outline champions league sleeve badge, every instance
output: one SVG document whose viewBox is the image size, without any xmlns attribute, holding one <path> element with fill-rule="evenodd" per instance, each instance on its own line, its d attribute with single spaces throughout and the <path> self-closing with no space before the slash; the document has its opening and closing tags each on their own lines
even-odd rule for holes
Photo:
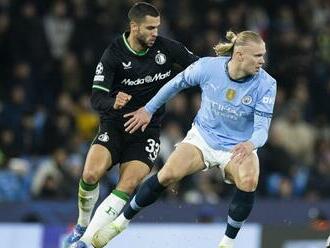
<svg viewBox="0 0 330 248">
<path fill-rule="evenodd" d="M 96 68 L 96 72 L 95 70 L 96 75 L 99 75 L 103 73 L 103 66 L 102 62 L 99 62 Z"/>
<path fill-rule="evenodd" d="M 159 65 L 161 65 L 165 63 L 166 61 L 166 55 L 162 53 L 159 51 L 157 51 L 157 55 L 155 57 L 155 62 Z"/>
</svg>

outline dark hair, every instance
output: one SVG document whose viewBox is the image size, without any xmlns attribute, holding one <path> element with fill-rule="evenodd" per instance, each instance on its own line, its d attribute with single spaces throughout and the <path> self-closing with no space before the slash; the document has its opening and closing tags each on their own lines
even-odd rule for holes
<svg viewBox="0 0 330 248">
<path fill-rule="evenodd" d="M 156 7 L 151 4 L 144 2 L 137 2 L 139 3 L 135 3 L 130 9 L 128 13 L 128 17 L 130 21 L 134 21 L 139 22 L 143 19 L 148 15 L 153 17 L 157 17 L 161 15 L 160 14 Z"/>
</svg>

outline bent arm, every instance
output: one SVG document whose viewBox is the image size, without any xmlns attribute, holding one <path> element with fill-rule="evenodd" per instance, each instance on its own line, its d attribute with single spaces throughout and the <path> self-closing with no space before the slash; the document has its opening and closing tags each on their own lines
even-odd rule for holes
<svg viewBox="0 0 330 248">
<path fill-rule="evenodd" d="M 261 113 L 257 111 L 256 112 L 254 115 L 254 131 L 250 139 L 249 140 L 254 146 L 254 148 L 258 148 L 263 146 L 266 142 L 268 137 L 268 133 L 271 121 L 271 114 Z"/>
<path fill-rule="evenodd" d="M 91 104 L 93 109 L 99 112 L 108 112 L 112 109 L 115 102 L 115 99 L 109 96 L 108 92 L 96 89 L 93 89 L 91 99 Z"/>
<path fill-rule="evenodd" d="M 254 116 L 254 131 L 249 141 L 252 142 L 255 148 L 262 147 L 266 142 L 268 137 L 268 133 L 272 117 L 276 95 L 276 81 L 273 81 L 270 87 L 269 88 L 257 104 L 255 109 Z"/>
</svg>

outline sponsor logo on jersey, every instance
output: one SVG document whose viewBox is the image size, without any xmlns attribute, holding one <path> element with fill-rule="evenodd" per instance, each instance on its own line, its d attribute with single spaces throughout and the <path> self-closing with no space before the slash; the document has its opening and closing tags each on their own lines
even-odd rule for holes
<svg viewBox="0 0 330 248">
<path fill-rule="evenodd" d="M 123 68 L 124 70 L 132 68 L 131 63 L 131 61 L 127 62 L 129 63 L 122 62 Z"/>
<path fill-rule="evenodd" d="M 244 111 L 244 109 L 241 109 L 238 107 L 231 106 L 231 104 L 222 104 L 214 101 L 206 97 L 204 98 L 206 103 L 203 107 L 203 108 L 207 108 L 208 111 L 211 111 L 212 115 L 216 116 L 220 116 L 231 120 L 236 121 L 240 120 L 241 117 L 244 117 L 249 115 L 252 113 Z"/>
<path fill-rule="evenodd" d="M 98 140 L 102 141 L 103 142 L 108 142 L 109 140 L 109 136 L 106 131 L 104 134 L 99 135 Z"/>
<path fill-rule="evenodd" d="M 166 61 L 166 55 L 162 53 L 159 51 L 158 51 L 157 55 L 155 57 L 155 62 L 160 65 L 164 64 Z"/>
<path fill-rule="evenodd" d="M 98 75 L 102 74 L 103 72 L 103 66 L 102 62 L 99 62 L 96 68 L 96 70 L 95 74 Z"/>
<path fill-rule="evenodd" d="M 246 97 L 245 95 L 242 99 L 242 103 L 245 105 L 247 105 L 251 104 L 252 100 L 252 97 L 248 95 Z"/>
<path fill-rule="evenodd" d="M 236 95 L 236 91 L 232 89 L 228 89 L 226 93 L 226 99 L 230 101 L 233 100 Z"/>
<path fill-rule="evenodd" d="M 168 71 L 162 74 L 161 72 L 156 74 L 152 76 L 148 75 L 147 76 L 143 78 L 139 78 L 135 80 L 127 79 L 123 79 L 121 83 L 125 85 L 138 85 L 147 83 L 151 83 L 160 80 L 162 80 L 170 76 L 171 74 L 171 70 Z"/>
<path fill-rule="evenodd" d="M 266 104 L 273 104 L 275 99 L 274 97 L 269 96 L 265 96 L 262 98 L 262 102 Z"/>
</svg>

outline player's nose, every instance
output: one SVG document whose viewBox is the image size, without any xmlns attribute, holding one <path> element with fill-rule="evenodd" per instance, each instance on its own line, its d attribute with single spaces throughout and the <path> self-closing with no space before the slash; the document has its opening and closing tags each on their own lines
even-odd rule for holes
<svg viewBox="0 0 330 248">
<path fill-rule="evenodd" d="M 158 29 L 154 29 L 152 33 L 152 37 L 155 38 L 158 36 Z"/>
<path fill-rule="evenodd" d="M 260 61 L 260 63 L 262 66 L 265 62 L 265 60 L 263 56 Z"/>
</svg>

